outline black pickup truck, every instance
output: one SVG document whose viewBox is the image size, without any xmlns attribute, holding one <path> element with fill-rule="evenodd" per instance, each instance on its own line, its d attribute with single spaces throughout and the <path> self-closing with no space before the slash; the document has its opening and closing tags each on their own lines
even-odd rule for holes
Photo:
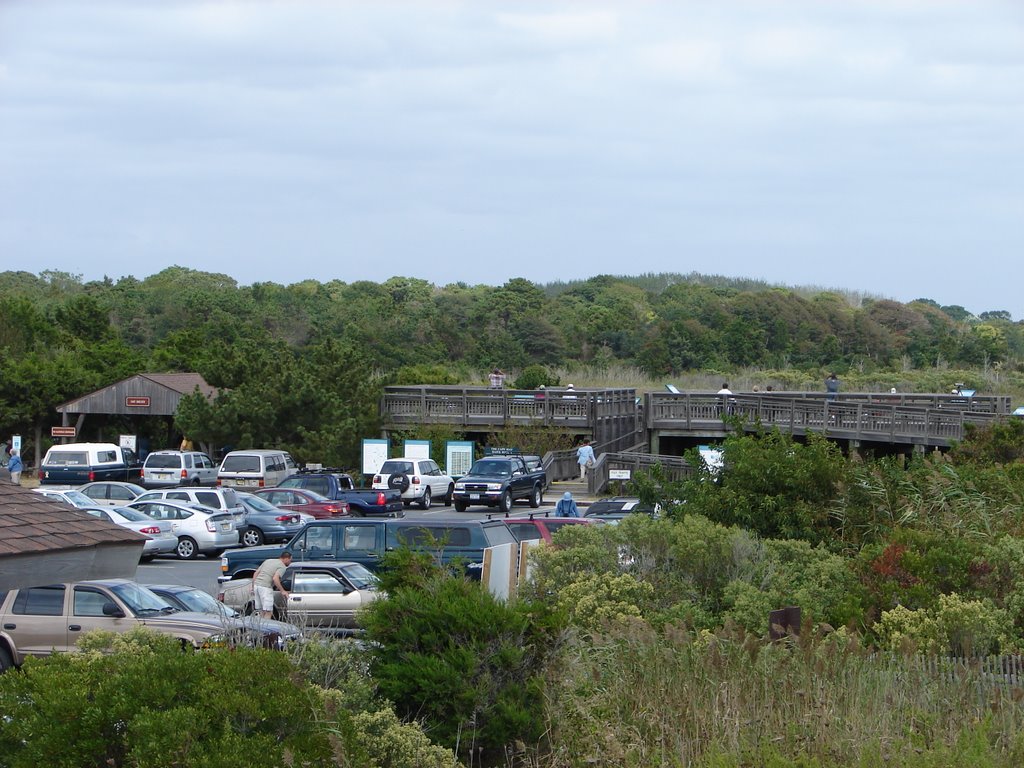
<svg viewBox="0 0 1024 768">
<path fill-rule="evenodd" d="M 383 520 L 353 519 L 323 519 L 309 523 L 284 546 L 266 546 L 229 550 L 221 557 L 221 583 L 235 579 L 252 577 L 256 569 L 264 560 L 278 556 L 286 549 L 292 552 L 294 561 L 339 560 L 357 562 L 372 571 L 379 570 L 381 559 L 385 553 L 403 547 L 431 553 L 447 564 L 457 560 L 465 563 L 467 574 L 479 579 L 485 547 L 517 542 L 504 520 L 436 520 L 389 519 Z"/>
<path fill-rule="evenodd" d="M 303 489 L 315 492 L 332 500 L 348 502 L 351 515 L 369 517 L 403 517 L 405 513 L 400 490 L 392 489 L 357 489 L 351 476 L 335 470 L 319 469 L 315 470 L 303 470 L 290 476 L 281 482 L 279 487 Z"/>
<path fill-rule="evenodd" d="M 485 457 L 475 462 L 467 475 L 460 477 L 455 484 L 453 496 L 454 508 L 461 513 L 472 505 L 496 506 L 504 514 L 508 514 L 515 500 L 527 499 L 533 509 L 541 506 L 546 480 L 544 469 L 530 470 L 523 457 L 519 455 Z"/>
</svg>

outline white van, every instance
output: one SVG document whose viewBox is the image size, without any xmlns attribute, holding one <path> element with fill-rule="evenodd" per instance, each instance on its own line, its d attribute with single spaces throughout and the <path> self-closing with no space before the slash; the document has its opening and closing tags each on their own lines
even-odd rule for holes
<svg viewBox="0 0 1024 768">
<path fill-rule="evenodd" d="M 287 452 L 278 450 L 252 449 L 231 451 L 224 457 L 217 476 L 217 485 L 245 490 L 253 488 L 276 487 L 286 478 L 296 473 L 298 468 L 291 456 Z"/>
</svg>

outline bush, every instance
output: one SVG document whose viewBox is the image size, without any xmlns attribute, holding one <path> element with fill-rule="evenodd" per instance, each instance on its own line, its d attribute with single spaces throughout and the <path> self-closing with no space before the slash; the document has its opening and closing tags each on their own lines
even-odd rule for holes
<svg viewBox="0 0 1024 768">
<path fill-rule="evenodd" d="M 984 656 L 1001 653 L 1019 652 L 1020 644 L 1006 631 L 1010 625 L 1007 614 L 987 601 L 968 601 L 955 594 L 940 595 L 936 607 L 929 609 L 910 610 L 902 606 L 883 612 L 881 619 L 874 627 L 881 645 L 891 650 L 913 649 L 923 653 L 961 657 Z"/>
<path fill-rule="evenodd" d="M 371 670 L 382 694 L 394 703 L 400 715 L 422 720 L 429 733 L 443 744 L 460 751 L 473 748 L 498 749 L 519 739 L 532 743 L 541 733 L 541 676 L 551 637 L 526 603 L 502 603 L 474 582 L 439 572 L 419 585 L 399 586 L 367 607 L 363 620 L 373 655 Z"/>
<path fill-rule="evenodd" d="M 547 387 L 556 386 L 560 386 L 560 378 L 545 366 L 535 364 L 525 367 L 519 376 L 514 380 L 514 388 L 519 389 L 530 390 L 537 389 L 542 386 Z"/>
<path fill-rule="evenodd" d="M 296 676 L 286 654 L 267 650 L 243 649 L 183 652 L 177 640 L 142 629 L 116 638 L 106 634 L 86 641 L 89 650 L 81 654 L 56 654 L 44 659 L 28 659 L 21 672 L 0 677 L 0 767 L 11 768 L 102 766 L 203 766 L 207 768 L 276 767 L 287 764 L 329 765 L 331 750 L 318 702 L 310 686 Z"/>
</svg>

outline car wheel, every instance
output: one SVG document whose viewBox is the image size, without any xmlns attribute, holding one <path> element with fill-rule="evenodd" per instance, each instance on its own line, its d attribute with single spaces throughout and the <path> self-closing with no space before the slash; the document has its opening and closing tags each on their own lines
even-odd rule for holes
<svg viewBox="0 0 1024 768">
<path fill-rule="evenodd" d="M 452 506 L 453 500 L 454 486 L 452 483 L 448 488 L 447 492 L 444 498 L 444 502 L 445 506 Z"/>
<path fill-rule="evenodd" d="M 456 501 L 454 503 L 454 507 L 457 512 L 464 512 L 468 509 L 468 504 L 464 502 Z"/>
<path fill-rule="evenodd" d="M 501 495 L 498 505 L 500 513 L 507 515 L 511 510 L 513 502 L 511 492 L 506 489 Z"/>
<path fill-rule="evenodd" d="M 189 537 L 180 537 L 176 549 L 176 553 L 179 559 L 188 559 L 186 560 L 196 559 L 198 555 L 198 549 L 195 540 Z"/>
<path fill-rule="evenodd" d="M 248 527 L 243 532 L 241 536 L 241 541 L 244 547 L 249 547 L 258 546 L 264 544 L 264 535 L 260 529 L 253 527 Z"/>
<path fill-rule="evenodd" d="M 431 504 L 431 492 L 429 487 L 426 487 L 419 503 L 419 505 L 422 510 L 426 510 L 430 508 Z"/>
<path fill-rule="evenodd" d="M 201 486 L 201 481 L 199 477 L 195 477 L 191 483 L 192 486 L 197 487 Z"/>
<path fill-rule="evenodd" d="M 540 484 L 534 486 L 534 488 L 530 498 L 530 508 L 537 508 L 541 506 L 542 500 L 542 492 Z"/>
<path fill-rule="evenodd" d="M 140 563 L 150 563 L 155 559 L 155 555 L 151 554 L 147 554 L 140 557 Z"/>
<path fill-rule="evenodd" d="M 0 644 L 0 673 L 2 673 L 13 668 L 14 664 L 11 656 L 8 650 Z"/>
</svg>

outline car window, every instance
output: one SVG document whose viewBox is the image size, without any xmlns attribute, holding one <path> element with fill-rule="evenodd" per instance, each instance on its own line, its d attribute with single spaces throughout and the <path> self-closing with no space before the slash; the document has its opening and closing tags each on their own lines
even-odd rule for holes
<svg viewBox="0 0 1024 768">
<path fill-rule="evenodd" d="M 199 454 L 196 456 L 196 460 L 197 466 L 204 468 L 212 468 L 213 463 L 209 456 L 205 454 Z"/>
<path fill-rule="evenodd" d="M 130 489 L 122 486 L 107 486 L 108 491 L 107 498 L 114 500 L 128 501 L 133 500 L 135 496 Z"/>
<path fill-rule="evenodd" d="M 70 451 L 51 451 L 47 456 L 44 463 L 49 465 L 64 466 L 84 466 L 88 464 L 88 456 L 86 452 Z"/>
<path fill-rule="evenodd" d="M 331 526 L 317 525 L 313 525 L 306 529 L 297 542 L 297 546 L 304 549 L 308 552 L 312 550 L 329 551 L 333 551 L 333 530 Z"/>
<path fill-rule="evenodd" d="M 506 525 L 492 525 L 483 528 L 483 532 L 489 546 L 494 546 L 509 543 L 515 543 L 516 539 Z"/>
<path fill-rule="evenodd" d="M 343 533 L 343 549 L 355 551 L 373 551 L 377 549 L 377 530 L 376 526 L 360 525 L 358 526 L 345 526 Z"/>
<path fill-rule="evenodd" d="M 151 518 L 147 515 L 133 508 L 121 506 L 115 509 L 113 514 L 119 515 L 128 521 L 137 522 L 145 522 Z"/>
<path fill-rule="evenodd" d="M 341 568 L 342 572 L 349 582 L 357 589 L 362 589 L 375 588 L 379 581 L 378 577 L 362 565 L 353 563 L 346 565 Z"/>
<path fill-rule="evenodd" d="M 299 593 L 334 593 L 346 591 L 345 586 L 334 576 L 328 573 L 296 571 L 293 575 L 291 591 Z"/>
<path fill-rule="evenodd" d="M 471 532 L 467 527 L 447 526 L 445 527 L 402 527 L 397 530 L 396 537 L 400 543 L 409 546 L 449 546 L 458 547 L 471 545 Z"/>
<path fill-rule="evenodd" d="M 262 469 L 260 457 L 256 455 L 230 455 L 225 458 L 221 468 L 221 472 L 252 473 L 260 473 Z"/>
<path fill-rule="evenodd" d="M 385 475 L 390 474 L 407 474 L 414 473 L 414 467 L 412 462 L 408 461 L 386 461 L 382 466 L 379 474 Z"/>
<path fill-rule="evenodd" d="M 176 469 L 180 468 L 180 456 L 173 454 L 158 454 L 149 454 L 146 459 L 144 466 L 147 468 L 165 468 Z"/>
<path fill-rule="evenodd" d="M 98 463 L 111 463 L 120 460 L 115 451 L 110 450 L 97 451 L 97 459 Z"/>
<path fill-rule="evenodd" d="M 103 607 L 107 604 L 112 602 L 109 597 L 96 589 L 85 587 L 75 587 L 73 597 L 73 613 L 77 616 L 100 617 L 104 616 Z"/>
<path fill-rule="evenodd" d="M 282 455 L 284 456 L 285 464 L 287 470 L 294 470 L 298 468 L 292 457 L 287 452 Z"/>
<path fill-rule="evenodd" d="M 559 522 L 549 521 L 545 521 L 545 524 L 550 533 L 553 535 L 566 526 L 575 525 L 575 523 L 565 522 L 566 521 Z"/>
<path fill-rule="evenodd" d="M 221 508 L 221 498 L 216 491 L 199 491 L 194 494 L 197 501 L 205 505 L 215 508 Z"/>
<path fill-rule="evenodd" d="M 58 616 L 63 614 L 65 588 L 62 584 L 52 586 L 36 587 L 20 590 L 14 602 L 11 613 L 21 615 L 41 615 Z"/>
<path fill-rule="evenodd" d="M 530 540 L 537 540 L 543 538 L 538 527 L 531 523 L 517 523 L 507 522 L 508 527 L 512 533 L 519 541 Z"/>
<path fill-rule="evenodd" d="M 94 509 L 88 509 L 83 511 L 92 516 L 109 522 L 113 522 L 109 514 L 100 510 Z"/>
<path fill-rule="evenodd" d="M 180 491 L 170 491 L 165 494 L 164 498 L 181 501 L 191 501 L 191 497 L 188 492 Z"/>
</svg>

